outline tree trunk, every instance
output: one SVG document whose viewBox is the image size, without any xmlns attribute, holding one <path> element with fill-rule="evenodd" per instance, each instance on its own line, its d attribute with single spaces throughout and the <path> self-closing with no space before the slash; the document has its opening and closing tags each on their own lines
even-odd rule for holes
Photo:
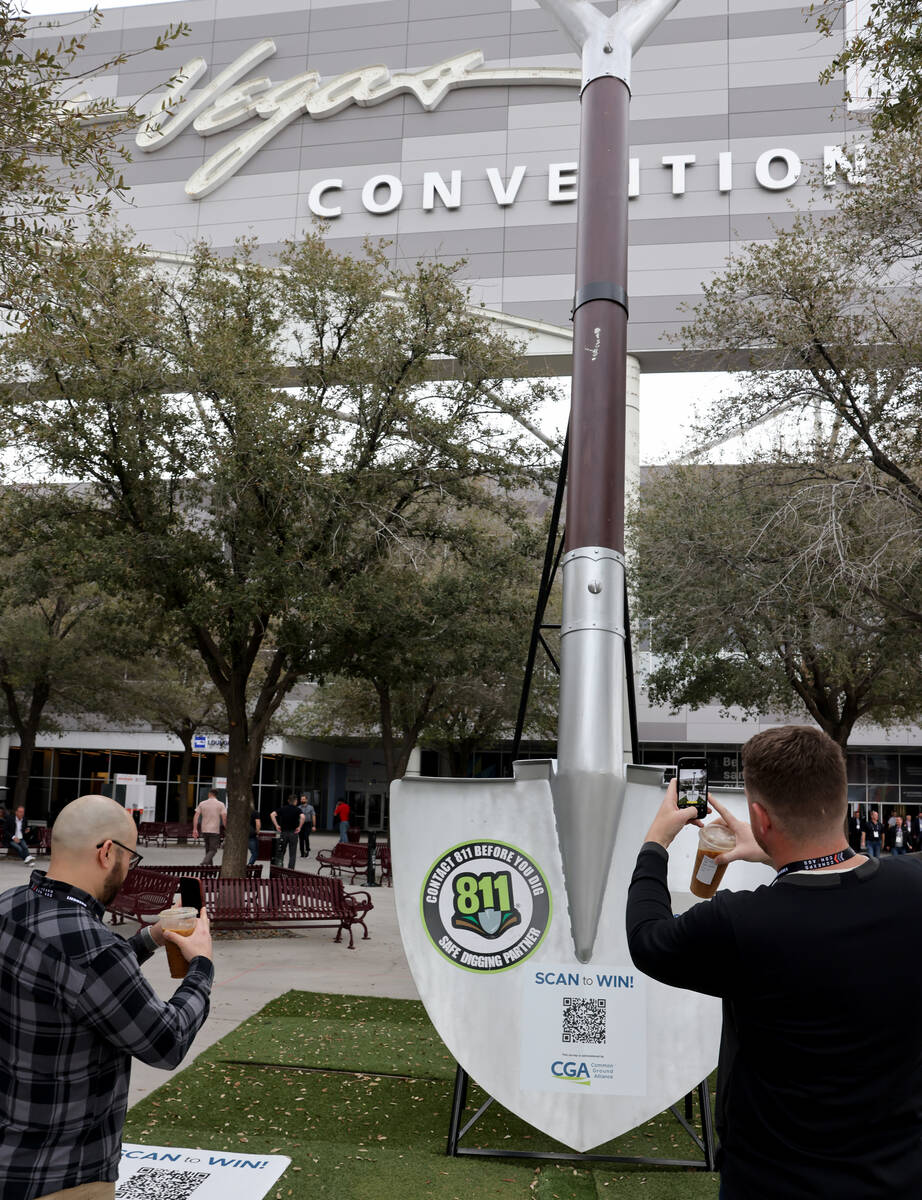
<svg viewBox="0 0 922 1200">
<path fill-rule="evenodd" d="M 193 752 L 193 732 L 191 723 L 184 721 L 181 726 L 174 731 L 181 741 L 183 748 L 183 752 L 179 777 L 179 786 L 177 819 L 181 824 L 189 821 L 189 785 Z"/>
<path fill-rule="evenodd" d="M 50 685 L 47 680 L 41 680 L 33 686 L 28 712 L 24 720 L 11 688 L 4 686 L 10 718 L 20 737 L 20 753 L 12 800 L 13 812 L 20 806 L 26 806 L 26 800 L 37 735 L 44 709 L 50 696 Z"/>
<path fill-rule="evenodd" d="M 19 806 L 26 806 L 26 799 L 34 752 L 36 737 L 36 732 L 34 730 L 20 736 L 20 749 L 17 772 L 12 799 L 12 811 L 15 812 Z"/>
<path fill-rule="evenodd" d="M 231 719 L 229 727 L 227 793 L 228 811 L 226 834 L 222 857 L 221 874 L 223 878 L 244 877 L 248 849 L 249 819 L 253 801 L 252 789 L 254 776 L 261 752 L 264 739 L 264 731 L 247 739 L 245 723 Z"/>
</svg>

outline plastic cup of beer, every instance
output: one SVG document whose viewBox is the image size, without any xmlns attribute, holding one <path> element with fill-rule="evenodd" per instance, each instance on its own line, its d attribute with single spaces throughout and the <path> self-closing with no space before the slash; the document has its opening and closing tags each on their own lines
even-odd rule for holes
<svg viewBox="0 0 922 1200">
<path fill-rule="evenodd" d="M 699 841 L 690 888 L 691 893 L 698 898 L 707 899 L 713 896 L 722 880 L 727 865 L 718 865 L 715 860 L 716 856 L 732 850 L 736 844 L 736 836 L 727 826 L 720 822 L 713 822 L 699 828 Z"/>
<path fill-rule="evenodd" d="M 193 931 L 199 914 L 196 909 L 189 907 L 180 907 L 167 910 L 160 913 L 158 919 L 164 929 L 172 931 L 182 936 L 189 936 Z M 177 979 L 186 978 L 188 963 L 177 946 L 167 939 L 165 945 L 170 971 L 170 976 Z"/>
</svg>

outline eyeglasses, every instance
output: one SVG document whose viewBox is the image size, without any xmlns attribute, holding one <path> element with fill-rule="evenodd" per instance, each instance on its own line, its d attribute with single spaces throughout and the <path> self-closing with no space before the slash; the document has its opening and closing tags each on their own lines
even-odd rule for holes
<svg viewBox="0 0 922 1200">
<path fill-rule="evenodd" d="M 130 856 L 129 865 L 129 870 L 137 866 L 143 859 L 143 855 L 131 849 L 115 839 L 108 838 L 97 844 L 96 849 L 102 848 L 108 841 L 128 852 Z"/>
</svg>

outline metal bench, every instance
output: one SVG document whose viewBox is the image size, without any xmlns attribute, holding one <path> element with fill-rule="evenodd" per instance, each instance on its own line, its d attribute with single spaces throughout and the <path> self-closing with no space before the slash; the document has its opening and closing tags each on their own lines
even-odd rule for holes
<svg viewBox="0 0 922 1200">
<path fill-rule="evenodd" d="M 138 827 L 138 843 L 146 846 L 153 842 L 157 845 L 165 845 L 165 822 L 151 822 L 141 821 Z"/>
<path fill-rule="evenodd" d="M 365 891 L 346 892 L 341 879 L 273 867 L 270 872 L 270 880 L 261 882 L 268 892 L 264 901 L 265 921 L 274 926 L 296 925 L 308 923 L 337 927 L 336 942 L 340 942 L 343 929 L 349 932 L 349 948 L 354 949 L 353 925 L 358 924 L 363 928 L 363 941 L 369 937 L 364 917 L 374 907 L 370 895 Z"/>
<path fill-rule="evenodd" d="M 161 844 L 165 844 L 169 839 L 178 843 L 187 843 L 196 844 L 202 841 L 201 837 L 193 837 L 193 822 L 165 822 L 163 832 Z"/>
<path fill-rule="evenodd" d="M 343 872 L 349 872 L 351 876 L 350 882 L 354 883 L 358 875 L 367 875 L 367 845 L 337 842 L 332 849 L 321 849 L 317 851 L 317 860 L 320 865 L 318 875 L 326 870 L 332 875 L 342 876 Z"/>
<path fill-rule="evenodd" d="M 162 911 L 171 907 L 177 887 L 176 878 L 153 869 L 136 867 L 129 871 L 121 889 L 108 906 L 112 924 L 123 924 L 126 917 L 141 923 L 148 923 Z"/>
<path fill-rule="evenodd" d="M 391 851 L 388 843 L 383 844 L 379 843 L 376 849 L 376 857 L 379 864 L 381 873 L 380 878 L 381 885 L 393 886 L 392 873 Z"/>
<path fill-rule="evenodd" d="M 180 875 L 191 875 L 202 879 L 207 913 L 211 922 L 217 928 L 245 925 L 284 927 L 315 924 L 337 928 L 335 942 L 340 942 L 345 929 L 349 934 L 349 948 L 354 949 L 353 924 L 363 927 L 363 940 L 369 937 L 365 916 L 373 907 L 369 893 L 362 891 L 346 892 L 341 880 L 274 867 L 266 880 L 255 863 L 244 878 L 220 878 L 217 868 L 135 868 L 129 872 L 121 890 L 108 907 L 113 924 L 121 924 L 127 917 L 146 924 L 172 903 Z"/>
</svg>

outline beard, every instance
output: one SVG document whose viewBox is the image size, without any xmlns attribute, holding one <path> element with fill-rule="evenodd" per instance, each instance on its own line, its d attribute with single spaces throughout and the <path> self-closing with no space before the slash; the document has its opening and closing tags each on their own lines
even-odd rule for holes
<svg viewBox="0 0 922 1200">
<path fill-rule="evenodd" d="M 105 878 L 99 899 L 104 906 L 108 906 L 117 895 L 126 877 L 126 872 L 123 872 L 116 864 Z"/>
</svg>

